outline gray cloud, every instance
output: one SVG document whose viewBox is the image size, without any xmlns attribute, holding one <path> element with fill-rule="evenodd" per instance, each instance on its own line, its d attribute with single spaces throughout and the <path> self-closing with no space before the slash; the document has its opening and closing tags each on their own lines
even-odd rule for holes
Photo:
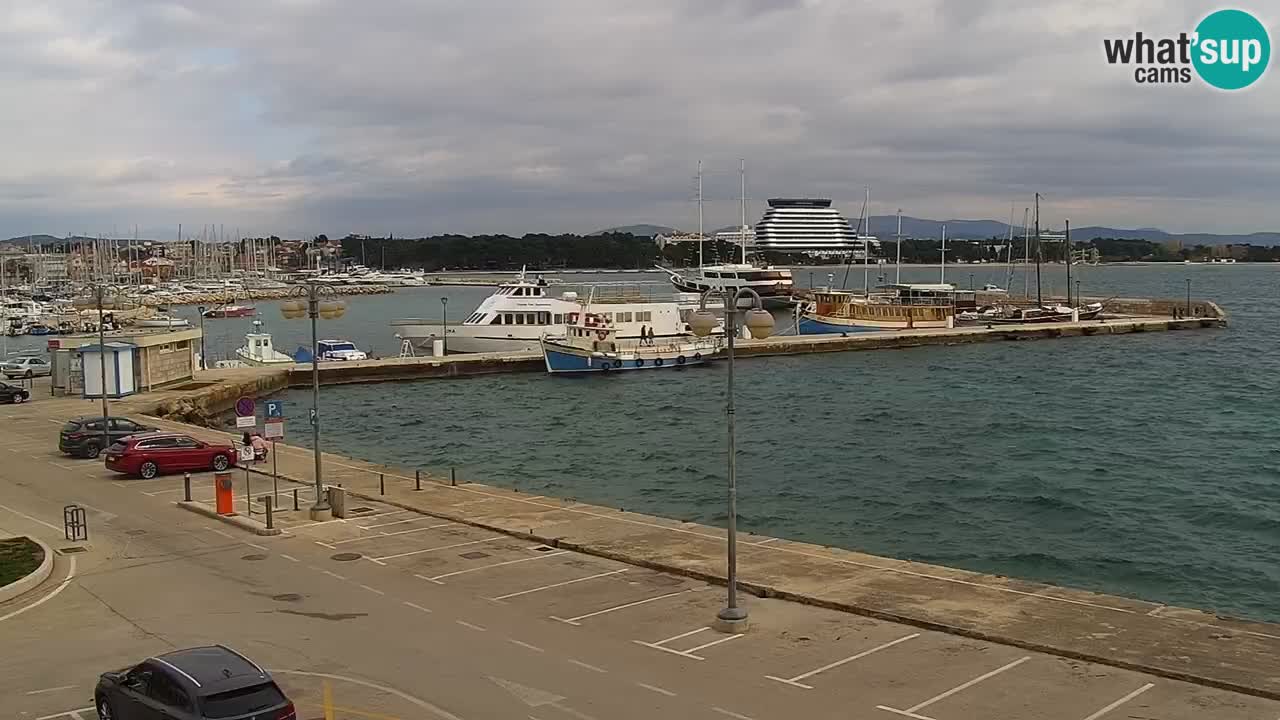
<svg viewBox="0 0 1280 720">
<path fill-rule="evenodd" d="M 1127 70 L 1104 63 L 1101 39 L 1135 32 L 1172 33 L 1193 26 L 1203 9 L 1171 0 L 949 2 L 920 0 L 864 5 L 832 0 L 655 0 L 645 3 L 599 0 L 463 3 L 223 0 L 219 2 L 68 0 L 0 11 L 0 78 L 8 101 L 0 125 L 9 153 L 0 169 L 0 234 L 97 232 L 138 224 L 157 237 L 209 222 L 279 234 L 588 231 L 609 224 L 649 221 L 689 227 L 695 219 L 691 178 L 699 157 L 707 162 L 708 221 L 714 226 L 737 221 L 737 157 L 747 157 L 754 216 L 767 196 L 823 194 L 856 215 L 865 185 L 872 185 L 874 213 L 901 207 L 915 216 L 1002 218 L 1037 189 L 1051 198 L 1046 217 L 1069 212 L 1074 223 L 1246 231 L 1280 227 L 1265 189 L 1276 186 L 1279 149 L 1268 138 L 1280 115 L 1273 76 L 1248 93 L 1223 94 L 1198 86 L 1139 87 Z"/>
</svg>

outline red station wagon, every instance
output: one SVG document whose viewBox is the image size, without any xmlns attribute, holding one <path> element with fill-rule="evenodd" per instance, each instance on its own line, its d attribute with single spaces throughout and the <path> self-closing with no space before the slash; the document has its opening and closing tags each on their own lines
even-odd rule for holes
<svg viewBox="0 0 1280 720">
<path fill-rule="evenodd" d="M 236 464 L 237 453 L 233 445 L 204 442 L 180 433 L 148 432 L 130 436 L 112 445 L 106 452 L 105 465 L 107 469 L 148 479 L 153 478 L 162 473 L 188 471 L 225 470 Z"/>
</svg>

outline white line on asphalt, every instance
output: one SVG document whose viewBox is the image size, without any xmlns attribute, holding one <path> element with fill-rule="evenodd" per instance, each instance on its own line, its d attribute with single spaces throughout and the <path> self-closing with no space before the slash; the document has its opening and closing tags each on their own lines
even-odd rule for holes
<svg viewBox="0 0 1280 720">
<path fill-rule="evenodd" d="M 537 556 L 502 562 L 452 572 L 428 578 L 427 579 L 438 584 L 441 579 L 497 567 L 539 560 L 566 554 L 570 551 L 559 551 L 557 552 L 547 553 Z"/>
<path fill-rule="evenodd" d="M 628 569 L 619 569 L 576 579 L 515 592 L 488 599 L 498 601 L 515 597 L 582 582 L 598 578 L 624 573 Z"/>
<path fill-rule="evenodd" d="M 410 601 L 403 601 L 403 604 L 423 612 L 429 613 L 433 612 L 431 610 L 422 606 L 416 604 Z"/>
<path fill-rule="evenodd" d="M 461 620 L 455 620 L 455 623 L 474 630 L 481 631 L 485 631 L 486 628 Z"/>
<path fill-rule="evenodd" d="M 710 626 L 704 626 L 693 630 L 670 637 L 666 639 L 648 644 L 660 646 L 672 641 L 705 631 L 710 630 Z"/>
<path fill-rule="evenodd" d="M 597 673 L 608 673 L 605 669 L 571 658 L 567 661 L 575 665 Z"/>
<path fill-rule="evenodd" d="M 73 710 L 40 717 L 35 720 L 51 720 L 55 718 L 71 717 L 79 720 L 83 720 L 82 716 L 78 713 L 85 712 L 96 711 L 96 707 L 90 706 L 88 707 L 80 708 Z"/>
<path fill-rule="evenodd" d="M 877 709 L 886 711 L 907 717 L 913 718 L 915 720 L 935 720 L 934 718 L 886 706 L 878 705 Z"/>
<path fill-rule="evenodd" d="M 299 562 L 299 560 L 289 555 L 285 554 L 281 554 L 280 557 L 292 562 Z"/>
<path fill-rule="evenodd" d="M 545 651 L 541 648 L 522 641 L 516 639 L 508 638 L 508 641 L 512 643 L 530 650 L 541 653 Z"/>
<path fill-rule="evenodd" d="M 636 681 L 636 685 L 654 692 L 662 694 L 671 697 L 675 697 L 676 693 L 670 691 L 660 687 Z"/>
<path fill-rule="evenodd" d="M 671 654 L 689 658 L 700 661 L 706 660 L 703 657 L 694 655 L 690 653 L 660 645 L 637 640 L 633 640 L 634 643 Z"/>
<path fill-rule="evenodd" d="M 388 560 L 430 552 L 496 541 L 508 538 L 504 534 L 486 539 L 453 544 L 418 550 L 370 559 L 376 562 L 382 562 Z"/>
<path fill-rule="evenodd" d="M 1111 711 L 1135 698 L 1153 687 L 1154 683 L 1148 683 L 1143 686 L 1133 691 L 1083 719 L 1086 720 L 1096 720 Z"/>
<path fill-rule="evenodd" d="M 64 685 L 66 686 L 61 686 L 37 690 L 29 691 L 24 694 L 28 695 L 36 695 L 76 688 L 76 685 Z"/>
<path fill-rule="evenodd" d="M 235 537 L 231 534 L 217 528 L 210 528 L 210 531 L 230 539 L 235 539 Z"/>
<path fill-rule="evenodd" d="M 335 546 L 321 541 L 316 541 L 312 541 L 316 544 L 330 549 L 336 549 Z"/>
<path fill-rule="evenodd" d="M 930 705 L 953 695 L 1030 660 L 1031 656 L 1025 656 L 1001 667 L 970 680 L 958 686 L 915 705 L 907 709 L 905 713 L 913 713 Z"/>
<path fill-rule="evenodd" d="M 322 570 L 323 573 L 337 579 L 345 581 L 347 578 L 338 574 L 333 572 L 326 569 L 327 570 Z"/>
<path fill-rule="evenodd" d="M 684 652 L 691 654 L 700 650 L 707 648 L 726 642 L 743 637 L 745 636 L 740 633 L 735 634 L 731 634 L 713 641 L 688 649 Z"/>
<path fill-rule="evenodd" d="M 579 625 L 581 620 L 613 612 L 683 594 L 689 592 L 688 590 L 682 590 L 651 598 L 604 609 L 572 618 L 562 618 L 555 616 L 550 616 L 552 619 L 572 625 Z"/>
<path fill-rule="evenodd" d="M 59 527 L 19 511 L 3 505 L 0 505 L 0 509 L 2 509 L 31 521 L 39 524 L 51 529 L 56 532 L 62 532 L 64 528 Z"/>
<path fill-rule="evenodd" d="M 799 681 L 835 668 L 912 639 L 919 637 L 920 633 L 913 633 L 854 655 L 818 668 L 814 670 L 786 679 L 766 674 L 766 678 L 807 689 L 814 689 L 810 686 L 800 683 Z"/>
<path fill-rule="evenodd" d="M 186 491 L 184 486 L 183 488 L 169 489 L 149 492 L 145 491 L 140 491 L 143 495 L 154 497 L 159 495 Z M 215 498 L 204 500 L 192 498 L 198 502 L 213 502 Z"/>
<path fill-rule="evenodd" d="M 407 530 L 388 533 L 385 532 L 366 536 L 342 540 L 335 541 L 325 546 L 329 547 L 354 542 L 358 542 L 395 536 L 421 532 L 455 525 L 455 523 L 444 523 L 440 524 Z"/>
<path fill-rule="evenodd" d="M 0 623 L 41 605 L 59 594 L 71 583 L 75 575 L 76 569 L 76 558 L 74 555 L 69 557 L 70 565 L 68 573 L 66 577 L 53 591 L 32 603 L 3 616 L 0 616 Z"/>
<path fill-rule="evenodd" d="M 366 590 L 379 595 L 384 595 L 386 594 L 382 591 L 364 584 L 360 584 L 360 587 Z"/>
<path fill-rule="evenodd" d="M 72 471 L 78 470 L 75 467 L 69 466 L 57 462 L 51 461 L 45 461 L 50 464 L 65 470 Z"/>
<path fill-rule="evenodd" d="M 272 674 L 291 674 L 309 677 L 314 677 L 351 683 L 373 689 L 389 695 L 393 695 L 432 713 L 445 720 L 462 720 L 461 718 L 426 701 L 391 687 L 377 684 L 369 681 L 347 676 L 297 670 L 269 669 Z"/>
<path fill-rule="evenodd" d="M 761 545 L 765 545 L 780 540 L 780 538 L 768 538 L 759 542 L 749 543 L 745 544 L 757 545 L 757 546 Z"/>
<path fill-rule="evenodd" d="M 713 706 L 711 709 L 716 712 L 735 719 L 738 720 L 754 720 L 753 718 L 718 707 Z"/>
<path fill-rule="evenodd" d="M 251 547 L 265 551 L 270 550 L 265 546 L 245 541 L 244 544 Z"/>
</svg>

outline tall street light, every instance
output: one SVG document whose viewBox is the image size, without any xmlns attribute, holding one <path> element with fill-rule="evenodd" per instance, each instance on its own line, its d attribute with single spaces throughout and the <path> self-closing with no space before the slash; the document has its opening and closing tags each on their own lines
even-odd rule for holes
<svg viewBox="0 0 1280 720">
<path fill-rule="evenodd" d="M 447 355 L 447 307 L 448 297 L 441 297 L 442 309 L 442 355 Z"/>
<path fill-rule="evenodd" d="M 707 296 L 718 294 L 724 299 L 725 333 L 727 340 L 727 358 L 728 364 L 726 396 L 728 507 L 727 550 L 728 578 L 726 607 L 718 611 L 716 627 L 721 631 L 734 633 L 746 631 L 748 611 L 739 605 L 737 599 L 737 563 L 736 540 L 737 527 L 736 437 L 734 387 L 736 318 L 740 300 L 748 297 L 752 298 L 752 308 L 745 313 L 744 323 L 754 338 L 768 337 L 774 330 L 773 316 L 764 310 L 760 295 L 745 286 L 733 293 L 729 288 L 712 289 L 703 294 L 699 309 L 689 317 L 689 326 L 696 336 L 705 337 L 711 334 L 717 323 L 714 314 L 706 309 Z"/>
<path fill-rule="evenodd" d="M 97 325 L 99 342 L 100 386 L 100 391 L 102 414 L 102 430 L 101 449 L 105 451 L 110 446 L 108 425 L 109 421 L 109 413 L 106 383 L 106 350 L 105 346 L 104 297 L 106 286 L 101 283 L 94 283 L 91 288 L 93 295 L 92 299 L 86 298 L 77 298 L 72 305 L 78 309 L 96 309 L 98 317 Z"/>
<path fill-rule="evenodd" d="M 204 326 L 205 313 L 207 309 L 206 306 L 201 305 L 197 308 L 199 315 L 199 325 L 201 333 L 200 342 L 200 369 L 203 370 L 207 369 L 207 365 L 205 345 Z"/>
<path fill-rule="evenodd" d="M 340 299 L 320 299 L 322 295 L 333 298 L 338 295 L 333 288 L 311 281 L 305 286 L 295 287 L 290 293 L 290 298 L 281 303 L 281 314 L 288 319 L 297 319 L 307 315 L 311 321 L 312 382 L 313 398 L 312 418 L 314 458 L 315 502 L 310 511 L 311 518 L 318 521 L 330 517 L 331 509 L 324 491 L 322 476 L 322 454 L 320 440 L 319 386 L 317 318 L 333 319 L 341 317 L 345 312 L 345 304 Z M 301 298 L 306 297 L 305 303 Z"/>
</svg>

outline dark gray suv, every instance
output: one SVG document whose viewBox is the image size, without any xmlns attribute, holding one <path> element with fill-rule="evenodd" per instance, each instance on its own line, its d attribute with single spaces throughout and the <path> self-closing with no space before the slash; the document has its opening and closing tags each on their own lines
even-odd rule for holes
<svg viewBox="0 0 1280 720">
<path fill-rule="evenodd" d="M 149 658 L 134 667 L 102 674 L 95 691 L 95 706 L 100 720 L 296 720 L 294 705 L 283 693 L 267 672 L 246 657 L 227 647 L 219 645 L 181 650 Z"/>
</svg>

